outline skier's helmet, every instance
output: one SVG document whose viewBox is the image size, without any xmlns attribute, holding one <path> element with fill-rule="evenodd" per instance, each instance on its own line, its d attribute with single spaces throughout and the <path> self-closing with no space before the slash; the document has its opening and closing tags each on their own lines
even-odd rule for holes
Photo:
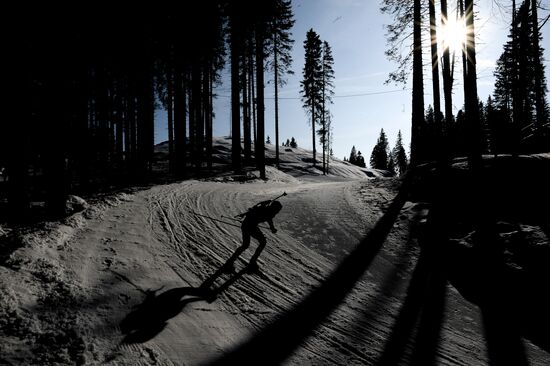
<svg viewBox="0 0 550 366">
<path fill-rule="evenodd" d="M 273 216 L 275 216 L 282 208 L 282 204 L 278 201 L 274 201 L 269 205 L 269 209 Z"/>
</svg>

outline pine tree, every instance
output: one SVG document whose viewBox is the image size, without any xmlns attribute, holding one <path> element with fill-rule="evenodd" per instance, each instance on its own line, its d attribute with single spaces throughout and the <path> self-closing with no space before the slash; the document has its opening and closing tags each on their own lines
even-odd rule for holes
<svg viewBox="0 0 550 366">
<path fill-rule="evenodd" d="M 357 160 L 357 155 L 355 146 L 353 146 L 350 153 L 349 160 L 348 159 L 349 163 L 350 163 L 355 165 Z"/>
<path fill-rule="evenodd" d="M 330 121 L 331 123 L 330 112 L 328 106 L 333 103 L 332 98 L 334 94 L 334 68 L 333 70 L 334 60 L 331 48 L 328 42 L 324 41 L 322 47 L 322 56 L 321 91 L 321 101 L 322 105 L 321 110 L 321 119 L 320 140 L 323 147 L 323 173 L 327 174 L 327 165 L 328 153 L 330 142 L 328 138 L 330 133 Z"/>
<path fill-rule="evenodd" d="M 443 50 L 442 63 L 442 68 L 443 88 L 445 103 L 445 122 L 446 126 L 450 125 L 453 117 L 452 112 L 452 85 L 453 81 L 451 73 L 452 73 L 452 68 L 450 58 L 450 53 L 449 46 L 445 45 Z M 442 27 L 446 27 L 448 20 L 448 13 L 447 0 L 441 0 L 441 21 Z"/>
<path fill-rule="evenodd" d="M 439 69 L 439 64 L 438 45 L 436 23 L 435 0 L 428 0 L 429 7 L 430 27 L 431 53 L 432 75 L 433 96 L 434 110 L 435 115 L 438 119 L 441 112 L 440 101 Z M 438 121 L 438 130 L 440 130 L 439 121 Z"/>
<path fill-rule="evenodd" d="M 543 59 L 543 50 L 539 44 L 541 38 L 540 33 L 536 26 L 536 7 L 529 12 L 529 1 L 525 1 L 514 15 L 508 41 L 504 46 L 503 52 L 499 58 L 494 73 L 495 79 L 494 100 L 502 125 L 499 129 L 502 134 L 492 133 L 499 140 L 498 145 L 509 152 L 532 151 L 541 150 L 544 133 L 543 124 L 548 120 L 549 110 L 545 102 L 546 96 L 546 82 L 543 63 L 539 60 Z"/>
<path fill-rule="evenodd" d="M 271 42 L 269 51 L 273 56 L 270 65 L 274 76 L 275 110 L 275 134 L 276 154 L 276 164 L 279 168 L 279 123 L 278 118 L 279 114 L 278 99 L 278 94 L 279 88 L 285 85 L 286 81 L 284 78 L 285 75 L 294 74 L 290 68 L 292 63 L 292 59 L 291 52 L 294 41 L 291 37 L 290 31 L 294 24 L 292 9 L 290 0 L 275 0 L 275 13 L 270 25 L 271 29 Z"/>
<path fill-rule="evenodd" d="M 244 17 L 244 6 L 238 2 L 229 0 L 227 9 L 229 21 L 230 36 L 229 37 L 230 59 L 231 63 L 230 67 L 231 77 L 231 125 L 232 147 L 232 154 L 231 158 L 233 169 L 237 174 L 242 170 L 241 162 L 241 138 L 240 121 L 241 117 L 240 108 L 240 68 L 242 47 L 244 35 L 244 22 L 242 18 Z"/>
<path fill-rule="evenodd" d="M 388 48 L 385 53 L 389 59 L 397 62 L 398 69 L 390 74 L 387 82 L 406 83 L 412 63 L 413 77 L 411 129 L 411 164 L 417 164 L 425 160 L 424 151 L 424 144 L 422 140 L 424 127 L 424 100 L 422 54 L 422 37 L 421 33 L 422 15 L 421 0 L 408 1 L 390 0 L 383 0 L 381 9 L 383 13 L 392 15 L 394 19 L 394 23 L 387 26 L 387 32 Z M 412 34 L 413 38 L 410 51 L 403 55 L 401 52 L 404 40 L 404 34 Z M 412 27 L 412 33 L 409 31 Z"/>
<path fill-rule="evenodd" d="M 390 173 L 392 176 L 396 174 L 396 167 L 393 156 L 394 155 L 390 154 L 388 162 L 388 166 L 387 169 Z"/>
<path fill-rule="evenodd" d="M 313 161 L 313 165 L 316 166 L 316 153 L 315 134 L 316 124 L 319 120 L 320 112 L 322 109 L 322 88 L 320 84 L 322 79 L 322 56 L 321 41 L 318 34 L 311 28 L 306 35 L 306 40 L 304 41 L 305 59 L 303 70 L 303 79 L 300 83 L 301 87 L 302 102 L 307 114 L 309 114 L 312 131 Z"/>
<path fill-rule="evenodd" d="M 290 147 L 295 148 L 299 147 L 298 146 L 298 145 L 294 137 L 292 137 L 290 143 Z"/>
<path fill-rule="evenodd" d="M 366 167 L 365 161 L 363 156 L 362 155 L 360 151 L 357 152 L 357 157 L 355 162 L 355 166 L 356 165 L 360 167 Z"/>
<path fill-rule="evenodd" d="M 399 84 L 406 84 L 411 70 L 412 52 L 402 53 L 404 39 L 403 34 L 411 34 L 413 10 L 411 1 L 387 0 L 383 0 L 381 6 L 381 12 L 389 15 L 393 17 L 394 22 L 386 26 L 386 35 L 388 48 L 385 52 L 386 57 L 390 60 L 396 62 L 397 66 L 397 70 L 391 72 L 388 77 L 386 83 L 393 82 Z M 412 49 L 412 47 L 406 47 L 406 49 Z"/>
<path fill-rule="evenodd" d="M 482 143 L 481 136 L 481 128 L 480 124 L 477 85 L 476 56 L 474 20 L 474 0 L 464 0 L 465 10 L 465 24 L 467 32 L 465 51 L 466 70 L 464 81 L 464 96 L 466 119 L 467 122 L 468 152 L 469 165 L 471 169 L 477 171 L 481 166 Z"/>
<path fill-rule="evenodd" d="M 267 144 L 271 144 L 271 141 L 269 136 L 268 134 L 266 141 Z"/>
<path fill-rule="evenodd" d="M 425 148 L 423 145 L 423 131 L 425 127 L 424 114 L 424 94 L 423 81 L 422 48 L 421 25 L 422 21 L 421 12 L 421 0 L 414 0 L 413 13 L 413 76 L 412 107 L 411 138 L 411 164 L 416 165 L 426 159 Z"/>
<path fill-rule="evenodd" d="M 155 8 L 134 7 L 130 16 L 120 9 L 90 8 L 85 16 L 58 14 L 47 17 L 35 11 L 28 11 L 25 21 L 29 37 L 25 37 L 17 53 L 26 66 L 24 82 L 25 95 L 20 99 L 34 102 L 22 109 L 20 129 L 28 129 L 29 133 L 19 133 L 19 126 L 6 133 L 20 137 L 23 152 L 18 160 L 1 161 L 9 166 L 10 185 L 17 184 L 17 190 L 10 188 L 9 204 L 24 211 L 31 190 L 44 193 L 47 209 L 53 214 L 64 214 L 66 196 L 74 186 L 82 192 L 90 190 L 95 182 L 109 184 L 129 180 L 147 178 L 152 169 L 154 140 L 154 117 L 157 101 L 168 110 L 169 158 L 171 171 L 179 175 L 185 170 L 186 140 L 193 142 L 194 164 L 198 167 L 209 157 L 212 113 L 212 87 L 224 58 L 223 32 L 226 23 L 222 16 L 222 4 L 218 0 L 186 3 L 184 12 L 165 12 Z M 31 164 L 34 171 L 44 171 L 44 180 L 30 183 L 27 176 Z M 42 64 L 31 56 L 49 54 Z M 192 134 L 187 135 L 185 126 L 190 126 Z M 58 101 L 66 101 L 65 106 L 61 108 Z M 63 29 L 72 29 L 69 33 L 59 31 Z M 59 25 L 52 28 L 50 22 Z"/>
<path fill-rule="evenodd" d="M 385 133 L 383 129 L 381 129 L 380 135 L 375 146 L 374 147 L 370 159 L 370 166 L 375 169 L 387 170 L 388 165 L 388 158 L 389 152 L 388 141 Z"/>
<path fill-rule="evenodd" d="M 396 141 L 396 143 L 392 151 L 391 156 L 393 159 L 398 173 L 401 175 L 405 173 L 408 167 L 408 160 L 407 155 L 403 146 L 402 137 L 401 131 L 399 130 Z"/>
</svg>

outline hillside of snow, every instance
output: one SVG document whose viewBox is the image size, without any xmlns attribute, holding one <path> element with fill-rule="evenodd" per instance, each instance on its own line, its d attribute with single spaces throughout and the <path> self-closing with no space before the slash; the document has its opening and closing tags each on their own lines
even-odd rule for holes
<svg viewBox="0 0 550 366">
<path fill-rule="evenodd" d="M 281 146 L 279 148 L 279 170 L 286 174 L 282 176 L 299 178 L 306 179 L 311 176 L 317 176 L 322 175 L 322 155 L 317 152 L 316 167 L 313 166 L 313 157 L 311 151 L 298 147 L 296 148 Z M 329 172 L 327 177 L 333 179 L 364 179 L 389 176 L 388 172 L 375 169 L 362 168 L 331 156 L 329 163 Z M 231 162 L 231 137 L 215 137 L 213 140 L 213 164 L 215 170 L 226 171 Z M 156 146 L 155 150 L 157 162 L 166 163 L 169 148 L 168 142 L 164 142 Z M 265 143 L 265 150 L 266 164 L 269 166 L 275 166 L 276 149 L 275 145 Z M 241 150 L 245 146 L 241 143 Z"/>
<path fill-rule="evenodd" d="M 422 201 L 432 190 L 430 181 L 414 201 L 407 200 L 388 227 L 389 234 L 380 240 L 373 235 L 395 207 L 400 180 L 386 177 L 383 172 L 359 168 L 335 159 L 330 162 L 330 174 L 324 177 L 318 167 L 313 167 L 310 150 L 281 148 L 280 170 L 268 165 L 266 181 L 260 180 L 255 169 L 240 177 L 223 168 L 230 158 L 230 139 L 218 138 L 215 144 L 215 167 L 220 174 L 141 189 L 130 189 L 100 197 L 62 221 L 40 223 L 32 227 L 4 227 L 0 233 L 0 365 L 196 365 L 227 364 L 228 357 L 246 365 L 368 365 L 393 364 L 486 365 L 509 355 L 533 365 L 550 365 L 550 356 L 545 329 L 529 323 L 529 306 L 511 310 L 507 318 L 485 306 L 483 294 L 487 292 L 495 274 L 504 273 L 514 280 L 523 276 L 535 280 L 538 290 L 524 288 L 523 296 L 539 315 L 548 273 L 523 253 L 537 251 L 542 261 L 548 250 L 548 226 L 535 220 L 517 224 L 501 221 L 496 242 L 503 244 L 506 261 L 481 262 L 471 251 L 478 233 L 465 226 L 456 229 L 445 260 L 422 246 L 430 205 Z M 259 261 L 261 273 L 247 273 L 246 265 L 257 246 L 255 239 L 237 262 L 235 273 L 221 273 L 222 266 L 241 243 L 241 228 L 234 216 L 259 202 L 286 193 L 280 200 L 283 208 L 274 221 L 278 233 L 261 228 L 268 241 Z M 157 147 L 158 164 L 165 164 L 166 144 Z M 274 146 L 265 146 L 269 164 L 273 162 Z M 506 271 L 494 270 L 504 262 Z"/>
</svg>

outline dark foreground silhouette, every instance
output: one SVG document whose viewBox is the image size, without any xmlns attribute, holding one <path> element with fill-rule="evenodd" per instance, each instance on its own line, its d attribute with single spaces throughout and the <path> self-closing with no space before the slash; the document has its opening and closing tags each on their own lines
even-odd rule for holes
<svg viewBox="0 0 550 366">
<path fill-rule="evenodd" d="M 440 171 L 427 167 L 417 169 L 406 177 L 397 196 L 375 226 L 323 284 L 288 312 L 224 356 L 212 361 L 211 365 L 278 365 L 290 356 L 341 302 L 360 276 L 367 270 L 380 249 L 398 214 L 406 200 L 430 202 L 430 212 L 426 226 L 420 236 L 421 254 L 412 276 L 405 300 L 381 355 L 375 364 L 396 364 L 403 361 L 409 344 L 413 346 L 408 364 L 421 365 L 434 364 L 437 360 L 441 329 L 445 312 L 445 294 L 449 281 L 468 300 L 479 306 L 481 312 L 489 364 L 528 365 L 523 338 L 528 338 L 542 349 L 548 351 L 549 303 L 544 297 L 550 276 L 546 265 L 550 259 L 548 227 L 550 195 L 547 188 L 550 184 L 547 174 L 550 161 L 546 159 L 530 158 L 509 159 L 488 159 L 482 171 L 474 172 L 463 169 L 460 164 Z M 532 225 L 540 227 L 546 239 L 533 246 L 530 254 L 526 238 L 519 240 L 518 250 L 526 255 L 521 270 L 514 270 L 503 261 L 503 253 L 510 249 L 510 243 L 504 243 L 495 228 L 501 221 L 515 225 Z M 460 240 L 470 242 L 471 247 L 456 243 Z"/>
<path fill-rule="evenodd" d="M 145 295 L 143 302 L 135 307 L 134 310 L 125 317 L 120 324 L 121 332 L 126 335 L 121 343 L 143 343 L 153 338 L 165 329 L 169 320 L 181 313 L 185 306 L 190 303 L 200 301 L 205 301 L 210 303 L 216 300 L 218 296 L 229 288 L 234 284 L 246 273 L 251 272 L 249 265 L 237 272 L 228 271 L 228 262 L 226 262 L 198 287 L 183 287 L 170 289 L 159 294 L 162 289 L 142 291 Z M 215 288 L 215 281 L 223 275 L 227 275 L 225 281 Z"/>
<path fill-rule="evenodd" d="M 248 209 L 247 212 L 237 215 L 237 217 L 244 218 L 241 225 L 242 237 L 243 243 L 233 254 L 227 262 L 225 266 L 228 268 L 232 267 L 235 261 L 249 247 L 251 239 L 252 238 L 256 239 L 259 244 L 256 250 L 250 260 L 249 267 L 252 271 L 258 267 L 257 262 L 258 258 L 268 242 L 259 227 L 259 223 L 267 222 L 272 233 L 276 233 L 277 231 L 273 222 L 274 217 L 279 213 L 282 208 L 282 204 L 275 199 L 263 201 Z M 284 192 L 282 196 L 287 194 Z"/>
</svg>

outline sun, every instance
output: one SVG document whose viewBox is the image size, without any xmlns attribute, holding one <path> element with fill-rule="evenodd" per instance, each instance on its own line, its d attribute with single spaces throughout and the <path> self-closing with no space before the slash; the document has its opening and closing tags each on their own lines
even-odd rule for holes
<svg viewBox="0 0 550 366">
<path fill-rule="evenodd" d="M 457 52 L 461 51 L 466 41 L 467 37 L 467 31 L 464 22 L 459 19 L 449 18 L 445 26 L 442 27 L 441 34 L 442 43 L 444 48 L 449 48 L 450 52 Z"/>
</svg>

